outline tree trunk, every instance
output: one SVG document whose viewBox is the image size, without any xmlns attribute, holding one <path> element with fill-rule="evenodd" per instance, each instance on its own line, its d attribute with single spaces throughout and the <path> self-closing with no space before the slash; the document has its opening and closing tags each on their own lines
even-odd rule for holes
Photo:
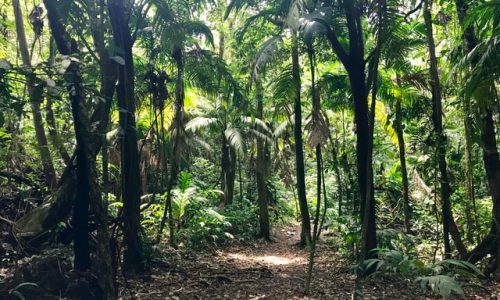
<svg viewBox="0 0 500 300">
<path fill-rule="evenodd" d="M 77 145 L 76 150 L 76 179 L 77 183 L 76 188 L 77 194 L 73 213 L 75 236 L 74 244 L 75 254 L 75 268 L 79 270 L 84 271 L 90 268 L 90 261 L 88 245 L 88 209 L 91 204 L 95 214 L 98 227 L 97 266 L 97 271 L 100 275 L 98 281 L 103 293 L 103 299 L 114 299 L 115 295 L 112 275 L 109 242 L 107 231 L 107 216 L 102 203 L 98 186 L 97 173 L 95 163 L 95 155 L 91 150 L 92 137 L 84 101 L 83 84 L 78 63 L 72 62 L 68 68 L 66 78 L 68 84 L 67 89 L 70 96 Z M 70 38 L 60 20 L 56 2 L 52 0 L 44 0 L 52 33 L 61 54 L 69 56 L 78 50 L 69 45 Z"/>
<path fill-rule="evenodd" d="M 174 139 L 173 146 L 173 153 L 170 178 L 167 187 L 167 196 L 163 215 L 160 223 L 160 227 L 156 242 L 160 241 L 163 229 L 166 219 L 166 214 L 168 211 L 170 246 L 175 247 L 175 236 L 174 223 L 172 209 L 172 197 L 171 192 L 177 180 L 177 177 L 181 169 L 184 152 L 185 134 L 185 130 L 184 126 L 185 122 L 184 117 L 184 65 L 182 47 L 175 46 L 172 55 L 176 63 L 177 71 L 175 107 L 175 114 L 171 130 Z"/>
<path fill-rule="evenodd" d="M 336 38 L 331 39 L 333 49 L 343 64 L 348 73 L 352 96 L 354 104 L 354 111 L 356 130 L 356 149 L 358 180 L 359 197 L 360 211 L 363 228 L 362 252 L 360 256 L 361 260 L 368 258 L 377 245 L 376 233 L 375 210 L 375 204 L 373 194 L 373 176 L 369 176 L 372 171 L 371 165 L 369 117 L 367 97 L 368 95 L 368 89 L 365 76 L 365 66 L 363 33 L 361 27 L 361 12 L 359 7 L 355 1 L 344 0 L 342 3 L 345 15 L 347 28 L 349 33 L 349 52 L 345 51 Z"/>
<path fill-rule="evenodd" d="M 300 90 L 301 84 L 298 45 L 298 41 L 296 36 L 296 32 L 293 32 L 292 41 L 292 65 L 293 79 L 295 91 L 294 102 L 294 128 L 295 150 L 296 166 L 297 190 L 301 215 L 301 238 L 300 243 L 304 246 L 311 246 L 311 234 L 310 219 L 306 195 L 305 178 L 305 172 L 302 135 L 302 115 Z"/>
<path fill-rule="evenodd" d="M 43 85 L 36 82 L 36 76 L 31 67 L 31 57 L 28 48 L 24 26 L 23 16 L 19 0 L 12 0 L 19 49 L 24 66 L 30 70 L 25 75 L 27 84 L 30 102 L 30 105 L 33 117 L 33 122 L 35 130 L 35 134 L 37 142 L 37 146 L 40 156 L 45 179 L 46 186 L 51 190 L 55 189 L 57 184 L 55 171 L 49 149 L 47 139 L 43 125 L 43 121 L 40 106 L 43 99 Z"/>
<path fill-rule="evenodd" d="M 403 206 L 405 229 L 407 233 L 411 233 L 411 211 L 409 197 L 409 185 L 407 169 L 406 162 L 406 155 L 404 138 L 404 134 L 402 122 L 401 99 L 398 98 L 396 101 L 395 118 L 395 129 L 397 134 L 398 140 L 399 156 L 402 179 Z"/>
<path fill-rule="evenodd" d="M 466 249 L 461 239 L 459 231 L 453 218 L 450 199 L 451 189 L 448 178 L 446 156 L 446 137 L 443 130 L 442 113 L 443 115 L 441 89 L 438 72 L 438 67 L 433 34 L 431 12 L 431 5 L 429 5 L 429 0 L 424 0 L 424 6 L 423 11 L 429 55 L 430 65 L 429 69 L 431 80 L 433 107 L 433 114 L 432 119 L 434 126 L 434 132 L 436 141 L 438 166 L 440 177 L 440 195 L 442 203 L 443 235 L 445 250 L 445 256 L 449 258 L 451 255 L 451 248 L 449 236 L 451 235 L 455 243 L 455 245 L 461 257 L 465 257 Z"/>
<path fill-rule="evenodd" d="M 500 158 L 496 139 L 495 126 L 492 110 L 493 102 L 496 99 L 494 83 L 489 87 L 483 88 L 473 94 L 473 97 L 478 98 L 479 108 L 481 117 L 480 124 L 481 137 L 483 153 L 483 159 L 489 188 L 493 203 L 493 210 L 492 212 L 493 222 L 490 235 L 496 235 L 496 237 L 492 252 L 496 257 L 496 266 L 497 276 L 500 277 L 500 238 L 498 238 L 500 231 Z M 477 45 L 477 40 L 475 36 L 473 27 L 464 28 L 464 21 L 467 14 L 468 6 L 466 2 L 462 0 L 456 0 L 458 18 L 463 30 L 463 37 L 467 52 L 471 52 Z M 472 60 L 472 67 L 476 66 L 476 61 Z M 486 95 L 487 99 L 480 99 Z"/>
<path fill-rule="evenodd" d="M 120 138 L 121 150 L 121 182 L 123 205 L 124 229 L 123 231 L 125 248 L 124 253 L 124 271 L 133 273 L 142 272 L 145 268 L 142 250 L 141 229 L 140 219 L 141 189 L 139 161 L 139 156 L 137 144 L 135 117 L 135 95 L 134 68 L 132 52 L 132 47 L 133 43 L 128 22 L 130 16 L 126 14 L 131 10 L 125 4 L 125 0 L 108 0 L 108 9 L 113 31 L 114 40 L 117 47 L 123 51 L 124 64 L 119 66 L 118 84 L 117 93 L 121 134 Z"/>
<path fill-rule="evenodd" d="M 344 191 L 343 185 L 340 172 L 340 168 L 338 154 L 337 146 L 331 135 L 330 135 L 329 139 L 331 144 L 332 150 L 333 166 L 337 183 L 338 199 L 338 217 L 342 216 L 343 212 L 342 209 L 343 205 Z"/>
<path fill-rule="evenodd" d="M 308 267 L 306 277 L 305 290 L 305 294 L 309 294 L 312 277 L 317 240 L 319 237 L 318 233 L 320 229 L 319 226 L 321 203 L 321 197 L 323 177 L 323 170 L 321 144 L 323 142 L 319 140 L 315 147 L 316 161 L 316 177 L 317 175 L 316 184 L 316 206 L 313 229 L 312 236 L 312 240 L 310 249 Z M 311 81 L 312 111 L 312 117 L 311 122 L 320 122 L 321 108 L 320 96 L 316 89 L 315 74 L 315 63 L 314 52 L 311 45 L 308 45 L 308 54 L 310 63 Z M 318 132 L 313 132 L 319 129 L 320 124 L 313 124 L 312 129 L 314 131 L 309 134 L 318 134 Z M 326 209 L 326 202 L 325 207 Z"/>
<path fill-rule="evenodd" d="M 223 193 L 221 197 L 220 207 L 224 207 L 233 203 L 234 195 L 234 186 L 236 175 L 236 159 L 237 159 L 235 150 L 231 148 L 227 139 L 223 132 L 222 141 L 222 145 L 221 168 L 221 189 Z"/>
<path fill-rule="evenodd" d="M 32 210 L 16 222 L 16 234 L 24 239 L 34 238 L 33 242 L 46 231 L 54 228 L 60 222 L 67 218 L 70 212 L 77 193 L 74 187 L 77 185 L 76 172 L 73 159 L 71 163 L 67 165 L 61 176 L 56 189 L 52 194 L 51 201 Z M 97 36 L 93 34 L 94 44 L 98 50 L 101 60 L 99 61 L 101 74 L 100 96 L 106 101 L 98 101 L 94 111 L 90 119 L 90 124 L 96 124 L 96 130 L 91 133 L 91 139 L 89 149 L 91 156 L 95 158 L 100 149 L 102 141 L 102 136 L 106 130 L 109 119 L 109 114 L 117 77 L 117 70 L 114 62 L 110 60 L 104 47 L 104 35 L 101 31 L 101 37 Z"/>
<path fill-rule="evenodd" d="M 472 128 L 472 124 L 470 99 L 464 99 L 464 113 L 465 115 L 464 120 L 466 147 L 466 188 L 469 202 L 466 205 L 467 209 L 468 239 L 472 241 L 474 229 L 473 222 L 478 227 L 477 218 L 477 213 L 475 201 L 473 175 L 472 160 L 472 140 L 471 142 L 472 134 L 471 130 Z M 463 31 L 464 46 L 469 53 L 473 49 L 474 49 L 477 43 L 472 26 L 468 28 L 463 28 L 463 22 L 467 12 L 467 4 L 461 0 L 456 0 L 457 13 L 460 25 L 462 26 Z M 473 217 L 471 214 L 471 203 L 472 205 Z M 471 219 L 474 218 L 475 222 Z"/>
<path fill-rule="evenodd" d="M 372 177 L 367 175 L 371 168 L 369 167 L 372 161 L 368 161 L 369 157 L 369 141 L 370 135 L 368 123 L 368 109 L 365 79 L 364 72 L 364 62 L 358 62 L 357 68 L 349 72 L 349 77 L 354 101 L 356 132 L 356 148 L 357 164 L 360 211 L 362 222 L 366 219 L 366 231 L 363 235 L 363 257 L 368 258 L 371 250 L 376 248 L 377 243 L 376 238 L 375 207 L 372 197 L 368 191 L 373 188 L 373 185 L 367 181 Z M 365 207 L 368 202 L 369 207 Z"/>
<path fill-rule="evenodd" d="M 500 276 L 500 240 L 499 236 L 500 232 L 500 159 L 497 147 L 495 130 L 492 111 L 486 108 L 485 111 L 481 118 L 481 138 L 483 145 L 483 159 L 486 171 L 488 183 L 493 202 L 493 210 L 492 214 L 493 216 L 492 233 L 496 233 L 496 248 L 493 252 L 496 257 L 497 263 L 496 268 L 497 276 Z"/>
<path fill-rule="evenodd" d="M 477 212 L 475 198 L 473 168 L 472 139 L 472 123 L 473 121 L 471 115 L 472 113 L 469 99 L 465 99 L 464 107 L 464 111 L 465 147 L 465 167 L 466 183 L 465 181 L 467 200 L 465 204 L 466 208 L 467 238 L 470 243 L 474 243 L 473 242 L 475 238 L 475 234 L 479 228 L 477 218 Z"/>
<path fill-rule="evenodd" d="M 260 139 L 257 139 L 257 150 L 256 173 L 256 177 L 258 194 L 259 216 L 259 236 L 265 240 L 270 240 L 270 230 L 268 204 L 268 196 L 266 184 L 268 172 L 268 166 L 266 158 L 266 149 L 267 143 Z M 256 85 L 256 92 L 257 106 L 256 117 L 263 120 L 263 101 L 264 93 L 261 78 L 260 80 L 260 75 L 256 75 L 259 76 L 255 81 Z"/>
</svg>

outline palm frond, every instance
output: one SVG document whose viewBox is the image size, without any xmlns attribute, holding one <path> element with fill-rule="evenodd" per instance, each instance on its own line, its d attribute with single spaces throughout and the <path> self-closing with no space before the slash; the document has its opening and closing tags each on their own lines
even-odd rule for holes
<svg viewBox="0 0 500 300">
<path fill-rule="evenodd" d="M 229 126 L 224 132 L 225 137 L 229 144 L 231 148 L 240 153 L 243 153 L 244 147 L 244 141 L 240 131 L 237 128 Z"/>
<path fill-rule="evenodd" d="M 251 70 L 252 74 L 251 74 L 253 79 L 261 70 L 275 55 L 279 49 L 279 45 L 284 41 L 280 35 L 275 35 L 266 40 L 259 49 L 253 61 Z"/>
<path fill-rule="evenodd" d="M 242 122 L 248 125 L 252 126 L 252 129 L 271 135 L 272 133 L 271 131 L 265 122 L 258 118 L 246 116 L 242 116 L 241 119 Z"/>
<path fill-rule="evenodd" d="M 266 21 L 275 20 L 275 19 L 278 14 L 277 10 L 275 9 L 268 9 L 261 11 L 256 14 L 251 16 L 246 19 L 244 25 L 237 31 L 236 38 L 237 41 L 240 42 L 242 41 L 249 28 L 253 25 L 257 26 L 262 27 L 263 22 Z M 254 24 L 261 20 L 261 24 Z"/>
<path fill-rule="evenodd" d="M 273 133 L 273 136 L 275 139 L 283 135 L 289 127 L 290 127 L 294 124 L 294 120 L 292 119 L 287 119 L 279 124 L 276 128 Z"/>
<path fill-rule="evenodd" d="M 188 132 L 196 132 L 202 128 L 205 128 L 210 126 L 218 122 L 218 118 L 213 118 L 198 116 L 200 117 L 196 117 L 188 122 L 186 125 L 185 130 Z"/>
<path fill-rule="evenodd" d="M 272 139 L 267 135 L 254 129 L 250 129 L 249 132 L 249 133 L 253 135 L 258 139 L 265 142 L 270 143 L 272 143 Z"/>
<path fill-rule="evenodd" d="M 291 65 L 287 65 L 284 69 L 277 77 L 274 82 L 272 86 L 274 93 L 274 98 L 281 99 L 292 99 L 299 93 L 298 88 L 295 83 L 293 79 L 293 73 Z"/>
<path fill-rule="evenodd" d="M 211 45 L 213 48 L 214 46 L 214 38 L 211 30 L 204 22 L 200 21 L 187 21 L 182 23 L 182 26 L 189 35 L 203 35 Z"/>
</svg>

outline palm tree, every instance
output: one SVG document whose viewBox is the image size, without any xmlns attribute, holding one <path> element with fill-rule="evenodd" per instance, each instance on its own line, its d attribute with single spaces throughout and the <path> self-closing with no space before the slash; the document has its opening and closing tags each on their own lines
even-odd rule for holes
<svg viewBox="0 0 500 300">
<path fill-rule="evenodd" d="M 301 88 L 299 46 L 299 39 L 298 35 L 299 25 L 299 18 L 302 7 L 302 1 L 294 0 L 283 0 L 267 3 L 269 7 L 248 18 L 242 32 L 243 35 L 247 28 L 258 21 L 263 21 L 273 25 L 279 33 L 271 36 L 267 41 L 263 43 L 256 60 L 256 66 L 262 64 L 261 60 L 266 61 L 265 57 L 275 52 L 277 48 L 277 44 L 283 41 L 283 36 L 290 35 L 291 41 L 291 45 L 290 54 L 292 63 L 290 67 L 290 72 L 285 72 L 291 75 L 289 79 L 290 87 L 289 99 L 294 101 L 294 131 L 296 172 L 298 200 L 301 214 L 301 244 L 309 246 L 311 243 L 311 227 L 306 195 L 304 155 L 302 132 L 302 113 L 301 96 L 300 92 Z M 259 6 L 251 1 L 239 0 L 233 0 L 229 4 L 226 10 L 226 18 L 232 10 L 238 11 L 247 6 Z"/>
<path fill-rule="evenodd" d="M 213 47 L 213 36 L 210 29 L 202 22 L 190 19 L 191 14 L 182 7 L 174 12 L 173 7 L 176 7 L 176 2 L 171 3 L 167 1 L 153 1 L 156 8 L 156 14 L 153 21 L 154 27 L 158 33 L 160 46 L 163 49 L 167 48 L 170 55 L 173 60 L 177 70 L 175 88 L 174 117 L 170 129 L 172 145 L 172 154 L 170 174 L 166 189 L 165 209 L 160 224 L 157 240 L 159 242 L 165 224 L 167 211 L 169 215 L 170 245 L 175 245 L 173 220 L 172 211 L 172 201 L 171 192 L 173 188 L 187 156 L 185 125 L 187 121 L 185 115 L 184 101 L 185 95 L 185 79 L 186 47 L 197 44 L 192 40 L 192 36 L 203 35 Z"/>
<path fill-rule="evenodd" d="M 428 0 L 424 0 L 423 5 L 423 11 L 424 21 L 426 28 L 426 34 L 428 49 L 430 57 L 429 61 L 430 65 L 429 69 L 431 82 L 431 90 L 433 106 L 433 120 L 435 136 L 437 145 L 437 157 L 441 184 L 440 193 L 442 204 L 443 230 L 443 234 L 445 250 L 445 256 L 451 257 L 451 247 L 449 237 L 450 233 L 454 240 L 457 249 L 463 258 L 466 253 L 466 249 L 462 242 L 451 212 L 451 204 L 450 199 L 451 189 L 447 172 L 446 151 L 445 145 L 446 137 L 443 131 L 442 110 L 442 103 L 441 86 L 439 78 L 437 61 L 433 33 L 433 29 L 431 15 L 431 11 L 432 3 Z"/>
<path fill-rule="evenodd" d="M 246 116 L 241 116 L 241 110 L 236 107 L 221 105 L 221 103 L 210 103 L 207 105 L 199 104 L 199 108 L 195 113 L 195 117 L 186 124 L 186 131 L 192 133 L 197 133 L 207 129 L 220 133 L 223 142 L 221 152 L 221 188 L 223 195 L 220 202 L 220 207 L 230 204 L 227 199 L 232 199 L 236 171 L 236 153 L 243 154 L 249 140 L 242 138 L 249 134 L 264 142 L 270 142 L 271 133 L 266 124 L 259 119 Z M 234 159 L 229 158 L 229 161 L 224 162 L 229 153 L 234 153 Z"/>
</svg>

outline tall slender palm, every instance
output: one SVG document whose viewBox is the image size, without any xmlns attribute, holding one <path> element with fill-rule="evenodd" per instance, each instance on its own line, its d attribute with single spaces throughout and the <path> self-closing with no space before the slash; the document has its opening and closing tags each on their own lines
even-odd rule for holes
<svg viewBox="0 0 500 300">
<path fill-rule="evenodd" d="M 291 42 L 290 53 L 292 63 L 290 67 L 290 100 L 293 100 L 295 153 L 296 170 L 298 202 L 301 214 L 301 245 L 311 245 L 311 229 L 309 212 L 307 202 L 305 180 L 304 150 L 303 148 L 302 125 L 301 85 L 300 68 L 300 57 L 299 48 L 300 42 L 298 34 L 299 26 L 299 18 L 303 5 L 302 1 L 296 0 L 282 0 L 266 3 L 269 7 L 248 18 L 245 25 L 243 32 L 250 26 L 258 21 L 262 20 L 276 27 L 279 33 L 270 37 L 263 45 L 261 52 L 268 55 L 276 50 L 276 44 L 282 42 L 283 36 L 290 35 Z M 226 18 L 232 10 L 240 10 L 247 6 L 259 6 L 250 1 L 240 0 L 234 0 L 230 2 L 226 11 Z M 257 64 L 262 63 L 257 59 Z M 262 58 L 267 55 L 261 55 Z"/>
<path fill-rule="evenodd" d="M 153 1 L 156 8 L 156 14 L 154 20 L 155 29 L 159 33 L 160 41 L 160 46 L 167 49 L 176 66 L 177 72 L 175 88 L 174 117 L 170 129 L 172 145 L 172 154 L 170 174 L 166 190 L 167 194 L 164 213 L 161 220 L 157 241 L 160 239 L 166 219 L 167 211 L 169 216 L 170 241 L 171 245 L 175 245 L 174 234 L 174 230 L 171 205 L 172 205 L 171 192 L 177 180 L 177 176 L 185 163 L 187 155 L 185 125 L 187 121 L 185 115 L 184 109 L 185 87 L 185 78 L 186 48 L 190 45 L 189 42 L 195 44 L 190 38 L 195 35 L 203 35 L 213 47 L 213 37 L 209 28 L 202 22 L 191 19 L 191 14 L 181 7 L 175 11 L 171 9 L 176 5 L 175 1 L 171 3 L 167 1 Z"/>
</svg>

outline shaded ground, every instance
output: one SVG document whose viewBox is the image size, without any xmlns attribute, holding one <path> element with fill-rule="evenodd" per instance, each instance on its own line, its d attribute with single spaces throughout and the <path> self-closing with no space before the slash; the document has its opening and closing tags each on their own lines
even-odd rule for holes
<svg viewBox="0 0 500 300">
<path fill-rule="evenodd" d="M 122 298 L 153 299 L 351 299 L 355 278 L 350 271 L 350 262 L 343 260 L 328 246 L 320 244 L 315 266 L 311 294 L 307 296 L 303 293 L 307 257 L 307 253 L 296 246 L 299 237 L 298 228 L 292 227 L 277 228 L 273 233 L 274 241 L 270 243 L 258 242 L 244 246 L 232 246 L 210 253 L 200 253 L 176 251 L 170 251 L 171 256 L 163 261 L 156 262 L 150 277 L 129 278 L 126 283 L 122 282 L 121 294 Z M 366 299 L 438 299 L 422 291 L 418 285 L 408 280 L 393 276 L 389 277 L 371 279 L 365 284 L 364 293 Z M 473 287 L 465 288 L 467 299 L 500 299 L 500 291 L 495 287 Z"/>
</svg>

